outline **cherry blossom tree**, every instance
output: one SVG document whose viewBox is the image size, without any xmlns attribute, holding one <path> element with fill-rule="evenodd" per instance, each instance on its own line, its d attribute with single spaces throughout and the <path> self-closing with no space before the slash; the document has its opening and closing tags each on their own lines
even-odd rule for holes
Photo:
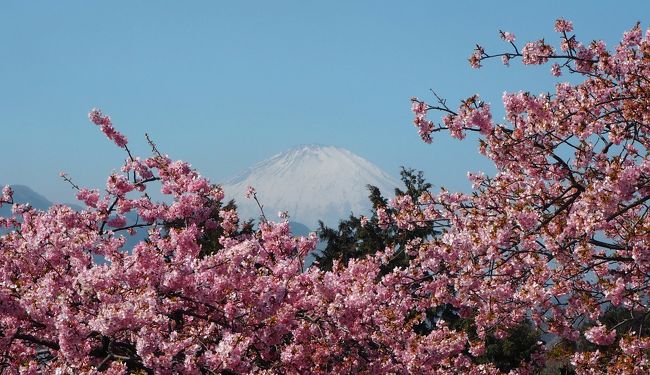
<svg viewBox="0 0 650 375">
<path fill-rule="evenodd" d="M 379 277 L 380 269 L 390 255 L 384 253 L 325 272 L 315 269 L 303 270 L 304 256 L 315 248 L 317 236 L 291 237 L 287 220 L 275 223 L 262 218 L 257 231 L 240 224 L 236 211 L 223 204 L 224 192 L 182 161 L 173 161 L 152 145 L 153 156 L 143 159 L 132 155 L 127 138 L 115 129 L 109 117 L 94 109 L 88 116 L 127 156 L 121 171 L 109 175 L 104 191 L 79 187 L 64 173 L 63 178 L 72 183 L 85 207 L 81 212 L 59 204 L 44 212 L 19 203 L 13 205 L 13 216 L 1 219 L 0 224 L 11 231 L 0 237 L 0 356 L 4 373 L 237 373 L 260 372 L 275 373 L 390 372 L 419 371 L 426 368 L 469 369 L 474 365 L 464 352 L 467 338 L 442 325 L 427 335 L 417 334 L 412 328 L 422 321 L 417 312 L 418 297 L 412 273 L 404 269 Z M 137 229 L 148 229 L 148 237 L 130 249 L 124 249 L 125 237 Z M 172 202 L 155 202 L 146 192 L 157 185 Z M 7 187 L 2 192 L 2 204 L 13 203 L 11 189 Z M 127 215 L 136 212 L 139 221 L 128 223 Z M 251 188 L 250 197 L 257 200 L 257 194 Z M 93 261 L 100 255 L 106 262 Z"/>
<path fill-rule="evenodd" d="M 648 296 L 650 263 L 650 161 L 648 156 L 650 124 L 650 30 L 643 34 L 639 24 L 627 32 L 613 51 L 608 51 L 603 40 L 584 44 L 574 36 L 572 23 L 559 18 L 554 25 L 560 36 L 559 51 L 543 39 L 517 47 L 514 34 L 501 31 L 501 38 L 510 45 L 512 51 L 491 55 L 478 45 L 470 58 L 470 64 L 477 69 L 486 60 L 500 56 L 505 65 L 518 58 L 526 65 L 539 65 L 552 61 L 551 74 L 559 78 L 563 73 L 576 74 L 583 79 L 579 84 L 559 82 L 554 93 L 535 95 L 528 92 L 504 93 L 503 98 L 507 123 L 494 123 L 488 104 L 473 96 L 464 101 L 457 110 L 452 110 L 439 96 L 431 105 L 416 98 L 412 100 L 416 126 L 424 142 L 432 142 L 431 133 L 445 130 L 462 140 L 468 131 L 481 134 L 480 152 L 492 160 L 498 170 L 497 175 L 469 174 L 475 190 L 470 195 L 442 192 L 436 196 L 422 196 L 419 203 L 426 209 L 420 210 L 414 205 L 405 209 L 412 217 L 447 222 L 449 228 L 442 237 L 428 244 L 421 263 L 436 275 L 444 268 L 445 286 L 454 288 L 454 295 L 443 295 L 441 301 L 455 299 L 453 303 L 476 311 L 478 335 L 502 335 L 506 328 L 526 317 L 532 318 L 538 326 L 566 340 L 577 341 L 581 335 L 580 328 L 586 320 L 594 324 L 584 334 L 584 338 L 596 346 L 593 350 L 576 353 L 571 360 L 578 373 L 646 373 L 650 371 L 649 354 L 650 340 L 644 327 L 650 313 Z M 606 326 L 599 321 L 611 306 L 630 312 L 615 326 Z M 430 111 L 443 113 L 442 124 L 436 124 L 426 118 Z"/>
<path fill-rule="evenodd" d="M 337 228 L 329 228 L 320 222 L 319 236 L 326 244 L 317 255 L 315 265 L 323 270 L 330 270 L 333 263 L 337 260 L 345 265 L 350 259 L 359 259 L 389 247 L 394 251 L 389 262 L 382 266 L 381 273 L 387 273 L 398 267 L 407 267 L 415 258 L 415 251 L 424 241 L 428 241 L 440 234 L 438 228 L 431 222 L 412 220 L 400 221 L 400 210 L 397 204 L 388 205 L 388 200 L 384 198 L 377 187 L 369 186 L 369 198 L 373 206 L 370 216 L 351 216 L 345 220 L 341 220 Z M 489 336 L 484 339 L 485 350 L 483 354 L 477 355 L 472 358 L 476 363 L 491 363 L 500 370 L 506 372 L 521 365 L 522 360 L 530 360 L 532 354 L 539 351 L 540 331 L 527 320 L 506 330 L 508 337 L 499 339 Z M 435 321 L 442 319 L 454 330 L 466 333 L 472 339 L 477 339 L 473 315 L 460 317 L 458 309 L 450 304 L 433 306 L 425 311 L 423 322 L 413 328 L 420 334 L 426 334 L 435 327 Z M 401 198 L 395 201 L 417 201 L 420 196 L 431 194 L 432 185 L 425 180 L 422 171 L 417 172 L 412 169 L 402 168 L 401 177 L 404 189 L 396 188 L 394 193 Z M 397 218 L 387 223 L 385 217 L 395 216 Z M 379 219 L 380 213 L 384 221 L 380 224 Z M 411 222 L 411 226 L 403 224 Z"/>
<path fill-rule="evenodd" d="M 377 210 L 377 225 L 407 231 L 434 227 L 437 234 L 427 239 L 416 236 L 404 246 L 409 262 L 395 266 L 391 262 L 399 249 L 390 246 L 344 264 L 333 262 L 331 269 L 303 268 L 303 257 L 315 248 L 317 237 L 292 237 L 286 218 L 274 223 L 263 216 L 257 228 L 240 221 L 234 205 L 223 203 L 224 193 L 185 162 L 172 160 L 151 143 L 152 155 L 143 159 L 132 154 L 128 141 L 98 109 L 90 112 L 89 119 L 126 154 L 123 168 L 109 176 L 104 190 L 77 187 L 82 211 L 58 204 L 43 212 L 13 200 L 10 187 L 3 188 L 0 204 L 12 204 L 12 215 L 0 219 L 7 232 L 0 237 L 0 366 L 5 373 L 225 373 L 389 373 L 492 374 L 503 370 L 497 364 L 481 360 L 488 343 L 504 339 L 528 319 L 545 332 L 570 341 L 586 340 L 591 344 L 571 354 L 570 362 L 577 373 L 648 373 L 650 341 L 647 332 L 650 249 L 648 130 L 650 119 L 650 32 L 643 33 L 638 25 L 624 34 L 622 42 L 609 52 L 602 41 L 580 44 L 569 21 L 558 20 L 559 52 L 543 40 L 517 47 L 513 33 L 500 33 L 513 50 L 492 56 L 478 46 L 469 62 L 476 67 L 496 56 L 507 64 L 521 57 L 523 64 L 544 64 L 552 60 L 551 74 L 574 73 L 583 79 L 578 84 L 558 83 L 553 94 L 505 93 L 506 123 L 494 123 L 489 106 L 474 95 L 453 110 L 439 97 L 431 104 L 413 98 L 416 125 L 424 141 L 431 142 L 432 133 L 445 130 L 461 140 L 468 131 L 480 134 L 480 152 L 494 161 L 497 175 L 469 174 L 475 190 L 470 194 L 425 191 L 418 197 L 398 196 Z M 541 371 L 548 357 L 542 343 L 511 372 L 524 374 Z M 471 329 L 454 328 L 445 314 L 427 314 L 440 306 L 450 306 L 459 318 L 471 318 Z M 131 248 L 125 248 L 125 238 L 136 230 L 147 230 L 147 238 Z M 610 306 L 624 312 L 614 325 L 606 314 Z M 147 193 L 157 189 L 170 199 L 156 201 Z M 444 114 L 440 124 L 427 119 L 431 111 Z M 130 223 L 127 214 L 139 218 Z M 259 199 L 252 188 L 250 198 Z"/>
</svg>

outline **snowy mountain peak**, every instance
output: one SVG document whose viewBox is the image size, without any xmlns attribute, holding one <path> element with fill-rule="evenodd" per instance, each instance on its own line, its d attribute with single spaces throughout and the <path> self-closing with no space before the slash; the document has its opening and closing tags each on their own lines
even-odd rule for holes
<svg viewBox="0 0 650 375">
<path fill-rule="evenodd" d="M 350 213 L 359 214 L 367 213 L 369 206 L 367 184 L 378 186 L 385 195 L 390 196 L 399 184 L 396 180 L 369 161 L 345 149 L 339 147 L 314 144 L 300 145 L 278 154 L 256 164 L 240 175 L 224 184 L 227 197 L 235 199 L 240 209 L 240 215 L 244 218 L 257 218 L 260 214 L 257 205 L 244 197 L 247 187 L 254 186 L 267 216 L 275 218 L 276 212 L 286 210 L 294 221 L 302 222 L 312 229 L 316 228 L 318 220 L 323 220 L 328 226 L 336 226 L 339 220 L 348 217 Z"/>
</svg>

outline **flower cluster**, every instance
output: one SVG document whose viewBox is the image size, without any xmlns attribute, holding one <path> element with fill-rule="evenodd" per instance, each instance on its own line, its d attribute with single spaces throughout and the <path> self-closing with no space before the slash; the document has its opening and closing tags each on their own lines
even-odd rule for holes
<svg viewBox="0 0 650 375">
<path fill-rule="evenodd" d="M 553 48 L 542 41 L 527 44 L 519 54 L 512 33 L 502 34 L 525 64 L 542 64 L 550 58 L 564 59 L 560 66 L 583 75 L 580 84 L 558 83 L 553 94 L 535 95 L 524 92 L 503 94 L 506 124 L 493 123 L 490 107 L 473 95 L 453 111 L 438 97 L 438 107 L 414 99 L 412 108 L 420 136 L 428 142 L 433 131 L 447 130 L 458 139 L 473 131 L 481 136 L 480 151 L 495 163 L 496 175 L 468 174 L 475 190 L 470 194 L 452 192 L 401 194 L 377 209 L 371 223 L 363 219 L 366 229 L 391 231 L 406 238 L 402 250 L 390 245 L 344 265 L 335 261 L 330 271 L 303 267 L 305 256 L 316 248 L 316 236 L 294 237 L 284 214 L 280 223 L 263 219 L 256 229 L 240 222 L 235 206 L 223 203 L 224 192 L 183 161 L 175 161 L 155 150 L 152 157 L 140 159 L 130 154 L 122 170 L 109 175 L 105 189 L 78 188 L 77 198 L 86 205 L 80 211 L 58 204 L 43 212 L 23 204 L 14 204 L 11 216 L 0 221 L 5 230 L 0 237 L 0 359 L 9 373 L 348 373 L 382 373 L 493 374 L 505 369 L 487 356 L 489 341 L 506 339 L 511 329 L 530 319 L 539 328 L 563 341 L 589 341 L 565 360 L 578 373 L 650 373 L 650 333 L 645 322 L 649 313 L 650 233 L 650 170 L 648 130 L 650 101 L 650 33 L 642 35 L 638 26 L 626 33 L 619 47 L 609 53 L 599 41 L 584 46 L 565 33 L 573 31 L 570 22 L 559 19 L 555 28 L 563 34 L 566 55 L 556 56 Z M 536 373 L 544 363 L 544 345 L 538 344 L 508 372 L 524 374 Z M 126 139 L 114 129 L 109 118 L 96 109 L 88 115 L 117 146 L 126 149 Z M 625 312 L 623 319 L 612 324 L 603 306 L 612 306 Z M 443 111 L 442 125 L 434 129 L 426 114 L 432 110 Z M 479 46 L 470 62 L 474 67 L 490 56 Z M 147 237 L 127 248 L 127 235 L 137 230 Z M 166 199 L 155 201 L 147 191 L 157 185 Z M 4 188 L 0 201 L 13 204 L 11 189 Z M 464 330 L 448 321 L 463 318 L 472 329 Z M 405 262 L 387 267 L 403 251 Z M 426 226 L 428 235 L 407 237 Z M 591 322 L 585 332 L 579 331 L 584 321 Z"/>
<path fill-rule="evenodd" d="M 13 191 L 10 186 L 6 185 L 8 186 L 4 186 L 1 192 L 0 201 L 0 206 L 4 203 L 11 203 L 13 199 Z"/>
<path fill-rule="evenodd" d="M 467 336 L 442 324 L 423 335 L 413 329 L 424 320 L 426 294 L 410 287 L 412 279 L 424 277 L 419 268 L 380 276 L 382 266 L 393 254 L 389 247 L 368 259 L 351 261 L 347 267 L 336 266 L 331 272 L 302 268 L 305 257 L 316 248 L 317 236 L 292 237 L 286 215 L 280 223 L 263 220 L 255 232 L 241 225 L 235 208 L 222 202 L 224 194 L 220 187 L 211 184 L 186 162 L 174 161 L 155 150 L 154 156 L 143 159 L 130 155 L 124 167 L 108 176 L 105 190 L 79 188 L 77 198 L 86 205 L 79 212 L 61 204 L 42 212 L 25 205 L 14 205 L 13 216 L 1 221 L 11 232 L 0 236 L 0 334 L 2 362 L 17 372 L 46 373 L 106 373 L 149 372 L 159 373 L 252 372 L 381 373 L 435 369 L 451 373 L 474 368 L 473 360 L 464 352 Z M 92 121 L 113 128 L 108 118 L 95 109 L 89 114 Z M 137 231 L 146 233 L 146 239 L 126 248 L 127 236 Z M 168 199 L 155 202 L 147 192 L 153 182 Z M 414 202 L 399 198 L 390 212 L 415 208 Z M 11 190 L 3 189 L 3 201 L 11 201 Z M 106 135 L 114 141 L 116 132 L 110 131 Z M 494 367 L 481 365 L 487 372 Z"/>
<path fill-rule="evenodd" d="M 444 191 L 427 201 L 448 222 L 441 237 L 424 244 L 422 264 L 431 265 L 432 279 L 454 292 L 446 297 L 461 309 L 465 308 L 475 312 L 477 334 L 481 337 L 492 332 L 496 337 L 517 322 L 530 318 L 541 328 L 563 340 L 578 341 L 582 337 L 580 322 L 597 322 L 607 314 L 606 305 L 624 312 L 625 317 L 615 323 L 597 324 L 583 332 L 587 341 L 601 347 L 577 352 L 570 361 L 578 373 L 645 373 L 650 371 L 650 359 L 646 347 L 650 333 L 642 322 L 650 311 L 648 274 L 650 257 L 643 255 L 649 250 L 650 200 L 649 138 L 650 68 L 650 30 L 643 35 L 638 24 L 627 33 L 612 53 L 601 40 L 582 45 L 571 33 L 573 29 L 571 22 L 559 18 L 554 27 L 562 35 L 560 54 L 543 40 L 527 43 L 524 47 L 505 54 L 489 55 L 482 48 L 475 50 L 470 63 L 475 68 L 485 59 L 506 55 L 510 58 L 521 57 L 524 64 L 543 64 L 552 58 L 557 61 L 550 70 L 558 77 L 563 69 L 582 75 L 580 84 L 558 83 L 553 94 L 535 95 L 525 92 L 503 94 L 506 124 L 493 124 L 472 98 L 462 103 L 457 111 L 441 108 L 444 123 L 452 136 L 462 139 L 469 130 L 482 132 L 480 151 L 492 160 L 498 172 L 490 178 L 477 174 L 469 175 L 475 189 L 473 194 L 456 198 Z M 392 219 L 405 226 L 398 212 Z M 421 101 L 422 108 L 435 108 Z M 502 38 L 508 40 L 509 34 L 502 33 Z"/>
<path fill-rule="evenodd" d="M 127 138 L 115 129 L 112 124 L 111 120 L 109 116 L 104 116 L 99 109 L 94 108 L 89 112 L 88 117 L 95 125 L 99 126 L 102 132 L 119 147 L 125 148 L 128 142 Z"/>
<path fill-rule="evenodd" d="M 432 143 L 431 134 L 434 130 L 434 126 L 432 122 L 426 119 L 426 114 L 429 108 L 427 104 L 419 101 L 418 102 L 417 98 L 412 98 L 412 110 L 415 115 L 413 123 L 418 128 L 418 132 L 423 141 L 427 143 Z"/>
</svg>

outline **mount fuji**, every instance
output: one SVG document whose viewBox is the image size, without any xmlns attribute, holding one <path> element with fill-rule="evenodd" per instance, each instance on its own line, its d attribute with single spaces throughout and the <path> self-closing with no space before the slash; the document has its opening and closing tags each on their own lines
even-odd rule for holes
<svg viewBox="0 0 650 375">
<path fill-rule="evenodd" d="M 356 215 L 367 213 L 371 207 L 367 185 L 377 186 L 385 196 L 393 196 L 395 187 L 400 186 L 398 181 L 369 161 L 345 149 L 333 146 L 311 145 L 300 145 L 256 164 L 238 176 L 223 184 L 226 197 L 235 199 L 239 209 L 240 218 L 259 218 L 260 211 L 255 202 L 244 197 L 248 186 L 252 186 L 256 189 L 258 198 L 263 207 L 266 216 L 271 220 L 280 211 L 288 211 L 291 220 L 303 223 L 311 229 L 315 229 L 319 220 L 332 227 L 336 227 L 340 219 L 346 219 L 352 212 Z"/>
</svg>

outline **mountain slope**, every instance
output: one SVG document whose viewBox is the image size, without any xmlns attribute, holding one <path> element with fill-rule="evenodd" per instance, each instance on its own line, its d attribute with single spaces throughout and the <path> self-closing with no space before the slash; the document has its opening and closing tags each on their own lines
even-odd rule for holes
<svg viewBox="0 0 650 375">
<path fill-rule="evenodd" d="M 255 165 L 237 177 L 229 181 L 223 185 L 227 197 L 236 199 L 242 218 L 257 218 L 260 214 L 259 209 L 254 201 L 245 198 L 247 187 L 252 185 L 256 190 L 260 201 L 264 206 L 265 214 L 270 218 L 275 218 L 278 211 L 288 211 L 291 219 L 304 223 L 312 229 L 316 228 L 318 220 L 323 220 L 327 225 L 336 226 L 339 219 L 347 217 L 350 213 L 361 214 L 367 212 L 369 205 L 367 184 L 379 187 L 384 194 L 391 195 L 398 182 L 371 162 L 345 149 L 332 146 L 302 145 L 276 155 Z"/>
<path fill-rule="evenodd" d="M 33 207 L 40 210 L 47 210 L 53 203 L 43 196 L 25 185 L 11 185 L 13 192 L 13 202 L 22 204 L 29 203 Z M 0 216 L 6 217 L 11 215 L 11 209 L 12 205 L 6 204 L 0 208 Z M 4 185 L 0 184 L 1 189 Z"/>
</svg>

